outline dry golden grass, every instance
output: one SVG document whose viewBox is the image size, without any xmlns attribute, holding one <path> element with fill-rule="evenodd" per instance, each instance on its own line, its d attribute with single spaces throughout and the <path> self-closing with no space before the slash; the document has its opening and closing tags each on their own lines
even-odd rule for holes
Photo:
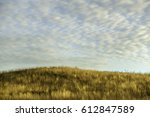
<svg viewBox="0 0 150 117">
<path fill-rule="evenodd" d="M 48 68 L 45 67 L 41 68 L 27 69 L 21 70 L 8 72 L 0 73 L 0 99 L 95 99 L 99 100 L 103 99 L 107 100 L 110 99 L 120 100 L 125 99 L 150 99 L 150 74 L 127 73 L 115 72 L 102 72 L 87 70 L 82 70 L 77 68 L 59 67 L 52 67 Z"/>
</svg>

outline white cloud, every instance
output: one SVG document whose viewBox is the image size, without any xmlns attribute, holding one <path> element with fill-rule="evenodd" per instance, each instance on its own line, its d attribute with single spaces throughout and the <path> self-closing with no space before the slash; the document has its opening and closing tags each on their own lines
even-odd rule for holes
<svg viewBox="0 0 150 117">
<path fill-rule="evenodd" d="M 0 58 L 3 62 L 7 63 L 9 61 L 13 63 L 18 62 L 14 59 L 17 57 L 20 62 L 28 63 L 32 63 L 36 65 L 41 64 L 52 62 L 51 64 L 57 65 L 61 64 L 65 65 L 66 64 L 70 65 L 94 68 L 100 67 L 100 69 L 106 68 L 111 69 L 109 68 L 115 69 L 115 66 L 111 59 L 115 61 L 120 60 L 125 60 L 129 59 L 128 62 L 129 64 L 135 61 L 149 61 L 149 57 L 150 47 L 149 43 L 150 39 L 149 19 L 148 21 L 149 15 L 147 11 L 149 3 L 143 0 L 136 3 L 130 0 L 120 0 L 113 3 L 111 0 L 101 0 L 103 1 L 95 0 L 69 0 L 71 1 L 63 0 L 49 0 L 45 1 L 37 0 L 38 1 L 30 0 L 25 1 L 13 0 L 17 3 L 15 4 L 11 0 L 7 0 L 7 2 L 2 4 L 6 5 L 4 6 L 2 15 L 0 13 L 0 19 L 4 19 L 0 23 L 0 39 L 1 37 L 0 49 L 5 51 L 0 51 Z M 144 19 L 146 22 L 141 23 Z M 3 60 L 7 57 L 10 59 Z M 1 61 L 0 64 L 4 65 Z"/>
</svg>

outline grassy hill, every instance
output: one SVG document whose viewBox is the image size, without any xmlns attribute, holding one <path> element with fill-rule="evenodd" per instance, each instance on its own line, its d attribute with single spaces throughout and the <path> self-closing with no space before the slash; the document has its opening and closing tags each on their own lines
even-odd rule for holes
<svg viewBox="0 0 150 117">
<path fill-rule="evenodd" d="M 0 73 L 0 99 L 150 99 L 150 74 L 125 73 L 115 72 L 101 72 L 89 70 L 82 70 L 77 68 L 59 67 L 52 67 L 48 68 L 44 67 L 43 68 L 39 68 L 27 69 L 15 71 Z"/>
</svg>

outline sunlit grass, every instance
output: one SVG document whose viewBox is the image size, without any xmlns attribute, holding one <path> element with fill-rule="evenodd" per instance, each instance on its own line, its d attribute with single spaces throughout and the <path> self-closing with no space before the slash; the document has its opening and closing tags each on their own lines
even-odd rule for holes
<svg viewBox="0 0 150 117">
<path fill-rule="evenodd" d="M 77 68 L 59 67 L 52 67 L 48 68 L 44 67 L 46 68 L 41 68 L 27 69 L 15 71 L 0 73 L 0 99 L 101 99 L 150 99 L 150 74 L 129 73 L 113 72 L 101 72 L 89 70 L 82 70 Z"/>
</svg>

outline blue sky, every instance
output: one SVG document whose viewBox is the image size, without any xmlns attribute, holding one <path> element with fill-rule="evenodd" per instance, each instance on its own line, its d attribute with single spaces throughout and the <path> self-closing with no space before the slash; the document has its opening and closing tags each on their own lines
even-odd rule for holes
<svg viewBox="0 0 150 117">
<path fill-rule="evenodd" d="M 77 67 L 87 69 L 91 69 L 111 71 L 147 72 L 150 72 L 150 0 L 0 0 L 0 71 L 7 70 L 24 68 L 46 66 L 66 66 Z"/>
</svg>

